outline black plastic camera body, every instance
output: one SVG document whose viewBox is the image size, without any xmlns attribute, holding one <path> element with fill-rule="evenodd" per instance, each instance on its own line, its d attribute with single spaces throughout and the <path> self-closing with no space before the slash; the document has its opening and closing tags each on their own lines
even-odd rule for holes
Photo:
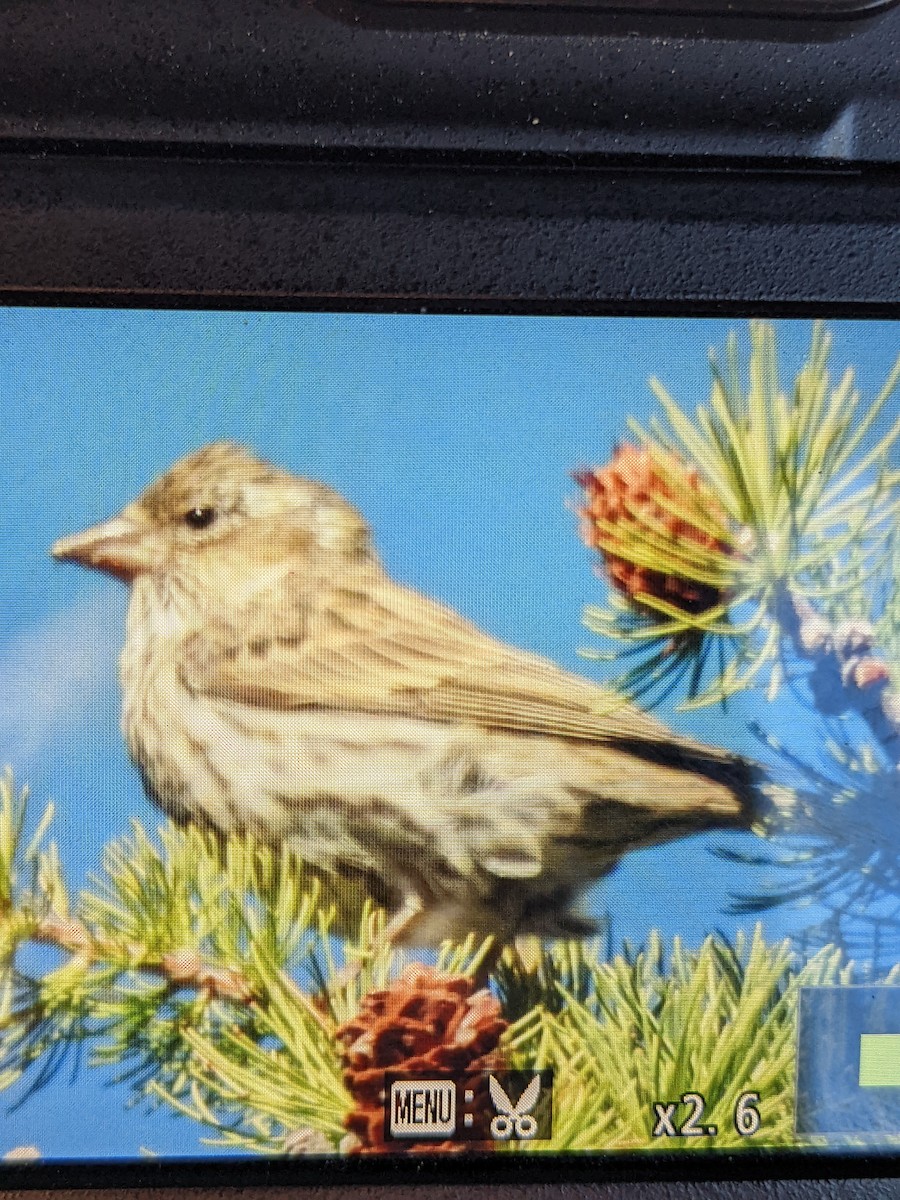
<svg viewBox="0 0 900 1200">
<path fill-rule="evenodd" d="M 172 0 L 129 6 L 109 0 L 5 0 L 0 9 L 0 295 L 6 303 L 464 312 L 900 316 L 900 6 L 831 0 L 735 5 L 726 0 L 548 0 L 544 3 L 401 0 L 220 0 L 191 6 Z M 28 1168 L 30 1184 L 297 1180 L 297 1166 L 247 1169 L 209 1162 L 201 1168 L 109 1167 Z M 591 1160 L 534 1162 L 418 1164 L 416 1179 L 598 1178 Z M 896 1159 L 820 1159 L 691 1163 L 691 1175 L 896 1173 Z M 413 1177 L 394 1165 L 355 1165 L 355 1173 L 405 1182 Z M 642 1173 L 683 1177 L 686 1166 L 659 1156 Z M 346 1163 L 333 1163 L 328 1179 L 349 1178 Z"/>
<path fill-rule="evenodd" d="M 130 298 L 130 302 L 292 305 L 567 311 L 706 311 L 883 310 L 897 301 L 900 258 L 900 9 L 823 0 L 775 7 L 704 3 L 482 4 L 324 0 L 319 4 L 229 0 L 191 8 L 166 1 L 138 8 L 91 0 L 74 12 L 60 0 L 15 0 L 0 11 L 4 63 L 0 81 L 0 288 L 9 298 Z"/>
</svg>

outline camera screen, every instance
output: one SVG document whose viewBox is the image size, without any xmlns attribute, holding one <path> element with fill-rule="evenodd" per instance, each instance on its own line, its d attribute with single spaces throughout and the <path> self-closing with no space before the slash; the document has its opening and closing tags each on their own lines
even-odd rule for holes
<svg viewBox="0 0 900 1200">
<path fill-rule="evenodd" d="M 900 1129 L 900 540 L 900 329 L 897 322 L 168 310 L 23 307 L 0 310 L 3 593 L 0 824 L 0 1155 L 6 1162 L 343 1156 L 731 1154 L 897 1152 Z"/>
</svg>

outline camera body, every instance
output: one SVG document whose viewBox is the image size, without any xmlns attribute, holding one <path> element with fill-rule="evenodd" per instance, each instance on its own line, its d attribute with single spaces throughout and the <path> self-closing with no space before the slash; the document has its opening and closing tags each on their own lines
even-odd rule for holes
<svg viewBox="0 0 900 1200">
<path fill-rule="evenodd" d="M 494 314 L 898 317 L 900 305 L 900 6 L 835 3 L 733 6 L 708 2 L 522 3 L 225 0 L 201 10 L 166 0 L 134 11 L 105 0 L 85 0 L 75 15 L 63 0 L 15 1 L 0 12 L 0 38 L 10 48 L 0 82 L 0 294 L 7 305 Z M 521 1161 L 478 1163 L 486 1179 L 597 1178 L 592 1161 Z M 825 1165 L 781 1159 L 690 1164 L 692 1175 L 814 1173 Z M 829 1172 L 895 1175 L 896 1159 L 828 1158 Z M 417 1178 L 460 1179 L 476 1167 L 417 1163 Z M 413 1178 L 396 1165 L 364 1164 L 357 1174 L 401 1184 Z M 682 1177 L 685 1166 L 657 1159 L 645 1174 Z M 133 1168 L 106 1168 L 108 1183 L 146 1177 Z M 73 1165 L 66 1182 L 97 1181 L 96 1169 Z M 210 1163 L 189 1179 L 220 1180 L 224 1166 Z M 33 1167 L 31 1180 L 59 1181 L 54 1168 Z M 292 1165 L 264 1176 L 269 1182 L 295 1179 Z M 243 1164 L 228 1178 L 261 1178 Z M 347 1178 L 347 1165 L 334 1165 L 332 1179 Z"/>
<path fill-rule="evenodd" d="M 900 161 L 900 14 L 888 11 L 788 16 L 595 8 L 359 2 L 355 4 L 224 4 L 202 18 L 162 4 L 150 16 L 92 3 L 73 22 L 63 4 L 8 6 L 3 14 L 10 54 L 3 82 L 3 196 L 9 216 L 1 248 L 2 286 L 7 293 L 181 296 L 187 304 L 263 296 L 270 303 L 388 304 L 415 308 L 541 305 L 586 310 L 584 306 L 810 306 L 889 305 L 897 296 L 896 170 Z"/>
</svg>

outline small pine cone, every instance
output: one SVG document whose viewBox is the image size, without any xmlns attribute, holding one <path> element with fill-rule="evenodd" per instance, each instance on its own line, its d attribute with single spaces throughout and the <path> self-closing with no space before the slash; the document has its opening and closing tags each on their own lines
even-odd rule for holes
<svg viewBox="0 0 900 1200">
<path fill-rule="evenodd" d="M 573 476 L 585 492 L 585 503 L 580 509 L 582 538 L 589 547 L 600 552 L 614 587 L 640 606 L 642 596 L 653 596 L 691 614 L 700 614 L 720 604 L 726 596 L 723 588 L 679 574 L 653 570 L 630 560 L 628 552 L 630 530 L 667 535 L 674 547 L 694 548 L 724 556 L 733 554 L 733 543 L 725 538 L 726 519 L 723 511 L 696 468 L 690 467 L 671 455 L 665 473 L 649 450 L 626 444 L 616 448 L 612 460 L 604 467 L 579 471 Z M 722 524 L 723 538 L 719 538 L 660 505 L 660 498 L 672 500 L 682 509 L 695 508 Z M 675 489 L 671 482 L 677 473 L 678 485 Z"/>
<path fill-rule="evenodd" d="M 356 1140 L 348 1143 L 350 1154 L 449 1152 L 490 1148 L 473 1140 L 436 1142 L 388 1141 L 384 1133 L 386 1073 L 454 1079 L 462 1088 L 475 1091 L 475 1101 L 465 1109 L 475 1115 L 475 1130 L 488 1128 L 491 1110 L 483 1073 L 499 1069 L 504 1065 L 496 1047 L 508 1024 L 500 1015 L 500 1005 L 485 988 L 475 992 L 473 982 L 467 977 L 446 974 L 419 964 L 411 964 L 389 988 L 365 996 L 358 1015 L 337 1029 L 337 1038 L 343 1045 L 344 1082 L 355 1104 L 343 1123 Z"/>
</svg>

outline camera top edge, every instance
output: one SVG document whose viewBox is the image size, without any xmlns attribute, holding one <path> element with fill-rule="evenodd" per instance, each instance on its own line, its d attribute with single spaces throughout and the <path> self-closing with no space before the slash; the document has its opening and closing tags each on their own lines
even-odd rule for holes
<svg viewBox="0 0 900 1200">
<path fill-rule="evenodd" d="M 660 0 L 480 0 L 320 0 L 279 5 L 267 0 L 224 0 L 212 10 L 189 9 L 166 0 L 135 12 L 104 0 L 86 0 L 74 18 L 64 0 L 47 0 L 39 8 L 19 0 L 0 9 L 0 39 L 9 49 L 0 83 L 0 154 L 22 151 L 202 153 L 415 157 L 459 161 L 567 161 L 579 166 L 617 162 L 747 163 L 804 169 L 900 165 L 900 7 L 892 0 Z"/>
</svg>

